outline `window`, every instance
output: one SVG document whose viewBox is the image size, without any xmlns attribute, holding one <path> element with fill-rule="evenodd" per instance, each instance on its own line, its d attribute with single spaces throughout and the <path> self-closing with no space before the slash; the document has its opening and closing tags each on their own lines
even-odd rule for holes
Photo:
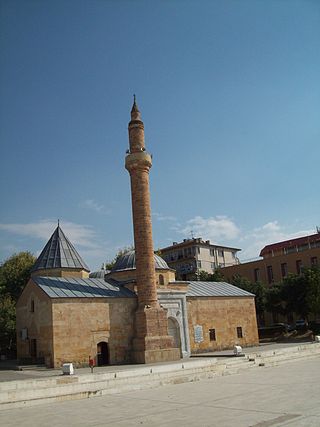
<svg viewBox="0 0 320 427">
<path fill-rule="evenodd" d="M 31 339 L 30 342 L 30 353 L 31 357 L 36 357 L 37 355 L 37 340 L 35 339 Z"/>
<path fill-rule="evenodd" d="M 200 254 L 200 247 L 197 247 L 197 253 Z"/>
<path fill-rule="evenodd" d="M 209 329 L 209 337 L 210 341 L 216 341 L 216 336 L 215 329 Z"/>
<path fill-rule="evenodd" d="M 281 275 L 283 278 L 287 277 L 288 273 L 287 263 L 282 263 L 281 266 Z"/>
<path fill-rule="evenodd" d="M 261 269 L 257 268 L 255 269 L 254 270 L 254 281 L 257 282 L 260 280 L 260 270 Z"/>
<path fill-rule="evenodd" d="M 267 266 L 267 272 L 268 282 L 269 284 L 273 282 L 274 278 L 273 280 L 273 271 L 272 266 Z"/>
<path fill-rule="evenodd" d="M 295 246 L 290 246 L 292 247 L 287 247 L 286 249 L 286 253 L 288 254 L 292 253 L 297 252 L 297 250 Z"/>
<path fill-rule="evenodd" d="M 210 249 L 210 255 L 213 256 L 214 256 L 214 249 Z"/>
<path fill-rule="evenodd" d="M 34 301 L 32 298 L 30 306 L 30 312 L 32 312 L 33 314 L 34 310 Z"/>
<path fill-rule="evenodd" d="M 311 257 L 310 262 L 311 260 L 311 266 L 313 267 L 318 265 L 318 260 L 316 256 L 315 257 Z"/>
<path fill-rule="evenodd" d="M 243 336 L 242 327 L 237 327 L 237 337 L 239 338 L 243 338 Z"/>
<path fill-rule="evenodd" d="M 164 284 L 164 278 L 162 274 L 160 274 L 159 277 L 159 285 L 163 286 Z"/>
<path fill-rule="evenodd" d="M 221 249 L 218 250 L 218 255 L 219 257 L 223 257 L 224 255 L 224 251 Z"/>
<path fill-rule="evenodd" d="M 214 271 L 215 267 L 215 263 L 213 262 L 211 262 L 211 267 Z"/>
<path fill-rule="evenodd" d="M 201 261 L 197 261 L 197 267 L 200 268 L 201 268 Z"/>
<path fill-rule="evenodd" d="M 302 272 L 302 266 L 303 268 L 302 263 L 302 261 L 301 260 L 297 260 L 296 263 L 296 268 L 297 274 L 301 274 Z"/>
</svg>

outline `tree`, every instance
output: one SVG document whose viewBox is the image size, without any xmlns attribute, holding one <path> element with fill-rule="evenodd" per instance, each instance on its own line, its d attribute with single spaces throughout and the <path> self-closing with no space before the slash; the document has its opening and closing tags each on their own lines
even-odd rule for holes
<svg viewBox="0 0 320 427">
<path fill-rule="evenodd" d="M 9 295 L 16 301 L 27 282 L 30 277 L 30 272 L 33 265 L 36 259 L 30 252 L 21 252 L 17 254 L 14 254 L 6 260 L 3 263 L 0 267 L 0 295 Z"/>
<path fill-rule="evenodd" d="M 293 312 L 297 314 L 303 318 L 307 317 L 308 313 L 307 300 L 306 301 L 307 292 L 307 288 L 305 285 L 302 275 L 290 275 L 284 279 L 281 291 L 281 297 L 284 303 L 285 311 L 288 314 Z"/>
<path fill-rule="evenodd" d="M 16 336 L 15 301 L 9 296 L 11 295 L 7 295 L 0 298 L 0 353 L 3 354 L 12 353 L 15 349 L 16 340 Z"/>
<path fill-rule="evenodd" d="M 125 247 L 121 249 L 119 249 L 116 255 L 112 261 L 107 261 L 105 265 L 106 270 L 111 270 L 114 266 L 118 259 L 129 252 L 130 252 L 134 250 L 134 246 L 132 244 L 131 246 Z"/>
<path fill-rule="evenodd" d="M 265 308 L 268 312 L 272 313 L 285 314 L 285 310 L 283 306 L 283 296 L 282 285 L 277 284 L 273 284 L 270 288 L 266 288 L 266 301 Z"/>
<path fill-rule="evenodd" d="M 306 300 L 308 308 L 309 313 L 313 314 L 317 320 L 320 315 L 320 269 L 315 267 L 304 270 L 303 273 L 304 280 L 307 290 Z"/>
<path fill-rule="evenodd" d="M 224 281 L 224 278 L 222 274 L 220 269 L 216 269 L 214 273 L 209 273 L 203 270 L 200 270 L 196 278 L 200 281 L 205 281 L 220 282 Z"/>
<path fill-rule="evenodd" d="M 264 284 L 260 282 L 252 283 L 247 279 L 243 277 L 239 276 L 235 276 L 233 280 L 232 279 L 232 284 L 255 295 L 255 300 L 256 312 L 258 316 L 262 315 L 265 311 L 267 300 L 267 290 Z"/>
</svg>

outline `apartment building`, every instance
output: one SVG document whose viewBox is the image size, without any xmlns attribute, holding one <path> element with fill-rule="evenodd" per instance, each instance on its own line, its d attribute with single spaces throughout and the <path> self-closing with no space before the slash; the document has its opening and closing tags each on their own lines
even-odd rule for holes
<svg viewBox="0 0 320 427">
<path fill-rule="evenodd" d="M 254 261 L 231 266 L 226 266 L 221 270 L 226 280 L 231 280 L 236 274 L 246 278 L 252 282 L 259 281 L 269 285 L 280 282 L 290 274 L 300 274 L 303 267 L 310 267 L 319 265 L 320 261 L 320 231 L 315 234 L 301 237 L 268 245 L 263 248 L 260 253 L 261 259 Z"/>
<path fill-rule="evenodd" d="M 192 280 L 196 274 L 201 271 L 205 271 L 208 273 L 212 273 L 219 267 L 231 266 L 240 263 L 236 253 L 241 249 L 212 244 L 209 240 L 204 241 L 202 238 L 192 238 L 190 239 L 184 239 L 181 243 L 175 242 L 170 246 L 160 249 L 161 256 L 167 263 L 169 267 L 176 270 L 177 279 L 182 280 Z"/>
</svg>

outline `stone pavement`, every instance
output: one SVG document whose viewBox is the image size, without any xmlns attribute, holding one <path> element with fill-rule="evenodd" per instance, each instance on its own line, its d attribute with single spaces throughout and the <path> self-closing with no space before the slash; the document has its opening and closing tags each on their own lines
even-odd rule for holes
<svg viewBox="0 0 320 427">
<path fill-rule="evenodd" d="M 35 370 L 31 369 L 20 371 L 9 370 L 1 369 L 1 362 L 0 364 L 0 383 L 4 381 L 29 380 L 29 379 L 42 378 L 57 376 L 61 376 L 61 369 L 51 369 Z M 258 351 L 261 352 L 280 349 L 290 347 L 295 347 L 300 344 L 295 342 L 293 343 L 272 343 L 260 344 L 259 346 L 243 348 L 243 353 L 246 354 Z M 114 371 L 130 370 L 135 366 L 149 366 L 151 367 L 157 365 L 170 364 L 170 362 L 161 362 L 156 364 L 134 365 L 113 365 L 93 368 L 95 373 Z M 188 360 L 199 358 L 226 357 L 234 354 L 232 350 L 227 350 L 218 352 L 199 354 Z M 81 375 L 88 374 L 91 372 L 90 368 L 78 368 L 74 371 L 76 375 Z"/>
<path fill-rule="evenodd" d="M 320 407 L 319 403 L 320 391 L 320 357 L 288 363 L 281 366 L 249 370 L 231 376 L 219 376 L 198 382 L 169 385 L 154 389 L 134 391 L 82 400 L 60 402 L 30 407 L 0 411 L 0 425 L 7 426 L 40 427 L 75 426 L 112 426 L 117 427 L 126 426 L 168 426 L 229 427 L 233 426 L 242 427 L 320 427 Z"/>
</svg>

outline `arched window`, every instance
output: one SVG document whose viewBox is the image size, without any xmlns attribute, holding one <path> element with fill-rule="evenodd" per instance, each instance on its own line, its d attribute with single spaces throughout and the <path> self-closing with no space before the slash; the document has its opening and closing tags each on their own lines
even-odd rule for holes
<svg viewBox="0 0 320 427">
<path fill-rule="evenodd" d="M 160 274 L 159 277 L 159 285 L 163 286 L 164 284 L 164 278 L 162 274 Z"/>
</svg>

